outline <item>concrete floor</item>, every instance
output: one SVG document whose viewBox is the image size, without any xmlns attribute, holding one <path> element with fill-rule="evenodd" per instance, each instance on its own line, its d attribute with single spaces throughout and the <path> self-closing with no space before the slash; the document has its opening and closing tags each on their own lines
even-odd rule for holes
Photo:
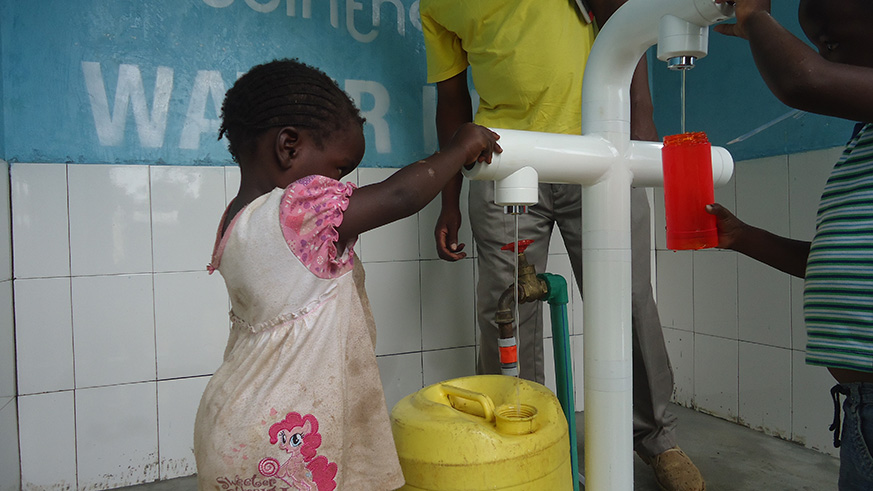
<svg viewBox="0 0 873 491">
<path fill-rule="evenodd" d="M 707 482 L 707 491 L 824 491 L 837 490 L 838 469 L 839 465 L 838 459 L 777 438 L 771 437 L 742 426 L 678 406 L 670 408 L 679 418 L 679 437 L 680 445 L 696 464 Z M 197 487 L 195 477 L 188 477 L 124 488 L 129 491 L 196 491 Z M 643 461 L 634 457 L 634 489 L 638 491 L 659 491 L 651 471 Z M 583 442 L 581 413 L 577 418 L 580 448 Z"/>
<path fill-rule="evenodd" d="M 706 491 L 744 491 L 748 490 L 785 491 L 836 491 L 839 471 L 839 462 L 837 458 L 808 449 L 800 445 L 766 435 L 743 426 L 679 406 L 672 406 L 671 411 L 678 416 L 679 445 L 698 467 L 707 483 Z M 651 469 L 639 458 L 635 456 L 634 463 L 635 490 L 659 491 Z M 577 418 L 577 427 L 582 422 Z"/>
</svg>

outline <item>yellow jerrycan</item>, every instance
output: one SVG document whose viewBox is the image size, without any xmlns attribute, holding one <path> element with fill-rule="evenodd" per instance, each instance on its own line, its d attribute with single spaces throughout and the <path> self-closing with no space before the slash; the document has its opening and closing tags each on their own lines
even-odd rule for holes
<svg viewBox="0 0 873 491">
<path fill-rule="evenodd" d="M 454 379 L 426 387 L 404 398 L 396 404 L 391 413 L 392 430 L 406 484 L 401 490 L 478 491 L 494 490 L 509 491 L 573 491 L 573 486 L 567 422 L 558 400 L 550 390 L 540 384 L 504 375 L 483 375 Z"/>
</svg>

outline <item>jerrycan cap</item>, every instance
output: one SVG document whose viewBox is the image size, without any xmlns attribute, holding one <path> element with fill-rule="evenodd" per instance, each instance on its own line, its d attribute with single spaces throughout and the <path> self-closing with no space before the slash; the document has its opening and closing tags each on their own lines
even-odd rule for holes
<svg viewBox="0 0 873 491">
<path fill-rule="evenodd" d="M 505 404 L 498 406 L 495 412 L 496 430 L 501 433 L 516 435 L 523 435 L 533 433 L 538 429 L 536 423 L 537 409 L 533 406 L 525 404 L 516 405 L 514 404 Z"/>
</svg>

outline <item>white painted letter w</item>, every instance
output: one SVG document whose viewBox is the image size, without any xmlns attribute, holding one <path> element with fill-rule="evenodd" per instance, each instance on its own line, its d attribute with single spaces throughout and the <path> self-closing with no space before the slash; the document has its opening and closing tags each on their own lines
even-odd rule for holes
<svg viewBox="0 0 873 491">
<path fill-rule="evenodd" d="M 118 79 L 111 116 L 100 64 L 96 62 L 82 62 L 83 71 L 97 133 L 100 144 L 106 146 L 120 146 L 124 139 L 128 106 L 132 104 L 134 117 L 141 146 L 151 148 L 163 147 L 171 92 L 173 87 L 173 69 L 168 67 L 157 67 L 152 110 L 149 114 L 141 74 L 138 65 L 120 64 L 118 71 Z"/>
</svg>

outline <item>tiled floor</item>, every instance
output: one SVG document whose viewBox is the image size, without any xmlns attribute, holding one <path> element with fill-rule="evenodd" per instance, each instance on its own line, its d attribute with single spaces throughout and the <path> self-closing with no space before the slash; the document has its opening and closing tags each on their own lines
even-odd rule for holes
<svg viewBox="0 0 873 491">
<path fill-rule="evenodd" d="M 699 467 L 707 482 L 707 491 L 828 491 L 837 489 L 838 463 L 837 459 L 783 440 L 767 436 L 745 427 L 681 407 L 675 406 L 671 409 L 679 416 L 680 445 Z M 196 478 L 188 477 L 127 488 L 127 491 L 196 491 Z M 650 470 L 638 457 L 634 459 L 635 491 L 659 491 Z M 580 413 L 577 425 L 579 429 L 583 427 Z M 579 442 L 583 441 L 580 429 Z"/>
</svg>

